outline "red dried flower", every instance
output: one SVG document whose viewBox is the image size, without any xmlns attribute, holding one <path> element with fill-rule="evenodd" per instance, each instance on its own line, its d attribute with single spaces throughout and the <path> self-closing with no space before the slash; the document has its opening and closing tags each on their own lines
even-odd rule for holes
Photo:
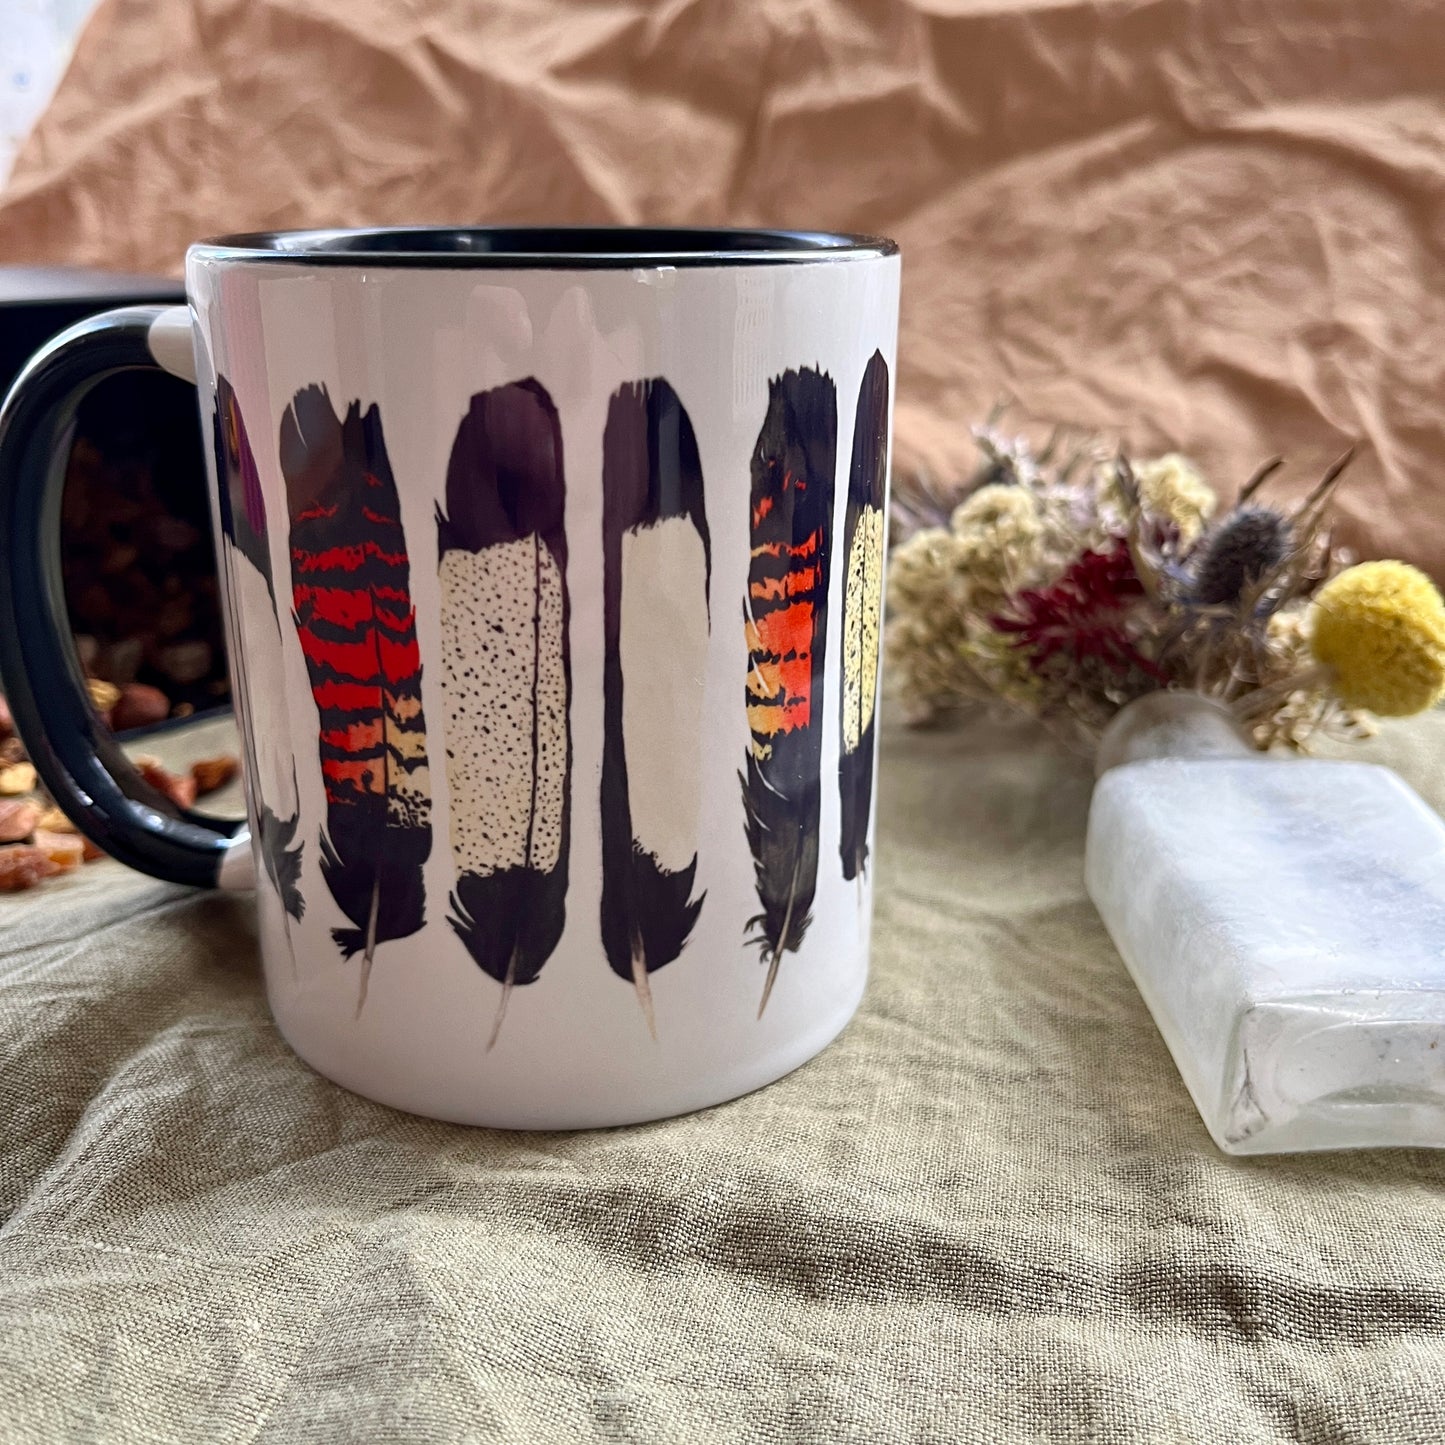
<svg viewBox="0 0 1445 1445">
<path fill-rule="evenodd" d="M 1126 631 L 1125 618 L 1130 602 L 1144 595 L 1126 540 L 1116 538 L 1106 550 L 1087 550 L 1049 588 L 1024 590 L 1012 599 L 1013 613 L 994 616 L 989 621 L 995 629 L 1015 636 L 1014 647 L 1028 652 L 1031 668 L 1041 673 L 1060 655 L 1078 663 L 1098 661 L 1121 677 L 1137 669 L 1160 683 L 1168 681 L 1162 670 L 1137 650 Z"/>
</svg>

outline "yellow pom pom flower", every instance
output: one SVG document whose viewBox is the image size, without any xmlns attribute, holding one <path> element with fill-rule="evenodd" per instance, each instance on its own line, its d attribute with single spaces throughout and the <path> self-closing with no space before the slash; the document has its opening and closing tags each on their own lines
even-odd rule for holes
<svg viewBox="0 0 1445 1445">
<path fill-rule="evenodd" d="M 1317 592 L 1310 646 L 1316 660 L 1333 671 L 1335 693 L 1346 706 L 1366 709 L 1382 716 L 1409 716 L 1436 704 L 1445 693 L 1445 601 L 1429 577 L 1409 564 L 1389 560 L 1361 563 L 1338 574 Z"/>
</svg>

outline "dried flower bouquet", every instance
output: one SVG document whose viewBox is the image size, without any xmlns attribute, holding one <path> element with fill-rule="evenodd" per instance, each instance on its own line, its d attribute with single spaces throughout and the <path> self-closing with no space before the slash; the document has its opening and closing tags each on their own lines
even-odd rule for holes
<svg viewBox="0 0 1445 1445">
<path fill-rule="evenodd" d="M 1023 437 L 1004 435 L 995 416 L 974 431 L 983 465 L 961 493 L 951 495 L 920 478 L 897 486 L 888 594 L 887 648 L 891 683 L 915 721 L 927 720 L 967 703 L 995 701 L 1037 719 L 1071 745 L 1090 750 L 1115 714 L 1132 700 L 1158 689 L 1192 690 L 1228 705 L 1262 750 L 1278 745 L 1303 751 L 1315 735 L 1360 738 L 1374 732 L 1374 717 L 1411 714 L 1437 702 L 1445 691 L 1445 604 L 1427 576 L 1401 562 L 1354 564 L 1332 544 L 1329 508 L 1350 453 L 1334 464 L 1302 503 L 1287 511 L 1258 500 L 1281 461 L 1262 465 L 1227 511 L 1195 467 L 1177 454 L 1140 461 L 1057 435 L 1036 452 Z"/>
</svg>

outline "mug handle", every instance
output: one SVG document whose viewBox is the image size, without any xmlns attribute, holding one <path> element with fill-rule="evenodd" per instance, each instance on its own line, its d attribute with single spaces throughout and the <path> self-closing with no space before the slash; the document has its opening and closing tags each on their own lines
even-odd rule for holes
<svg viewBox="0 0 1445 1445">
<path fill-rule="evenodd" d="M 97 383 L 119 371 L 161 370 L 195 384 L 191 313 L 186 306 L 147 306 L 113 310 L 87 319 L 60 333 L 26 365 L 0 409 L 0 677 L 18 732 L 42 781 L 69 819 L 104 852 L 134 868 L 166 880 L 203 887 L 248 888 L 255 885 L 250 833 L 245 823 L 181 809 L 143 780 L 91 707 L 69 627 L 62 582 L 60 524 L 62 492 L 78 405 Z"/>
</svg>

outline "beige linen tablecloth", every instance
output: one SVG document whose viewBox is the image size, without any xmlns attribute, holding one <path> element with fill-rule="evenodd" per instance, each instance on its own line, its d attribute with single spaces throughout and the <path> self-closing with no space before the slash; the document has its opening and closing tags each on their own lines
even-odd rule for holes
<svg viewBox="0 0 1445 1445">
<path fill-rule="evenodd" d="M 182 891 L 104 864 L 0 906 L 0 1440 L 28 1441 L 707 1441 L 1438 1441 L 1445 1437 L 1445 1277 L 1441 1201 L 1445 1161 L 1424 1151 L 1232 1161 L 1215 1152 L 1081 887 L 1087 772 L 1019 732 L 979 723 L 952 733 L 886 734 L 874 975 L 861 1015 L 821 1058 L 766 1091 L 701 1115 L 635 1129 L 576 1135 L 507 1135 L 430 1123 L 360 1101 L 317 1077 L 290 1054 L 267 1019 L 248 900 Z M 1445 719 L 1398 726 L 1364 754 L 1392 761 L 1438 806 L 1445 805 Z"/>
</svg>

